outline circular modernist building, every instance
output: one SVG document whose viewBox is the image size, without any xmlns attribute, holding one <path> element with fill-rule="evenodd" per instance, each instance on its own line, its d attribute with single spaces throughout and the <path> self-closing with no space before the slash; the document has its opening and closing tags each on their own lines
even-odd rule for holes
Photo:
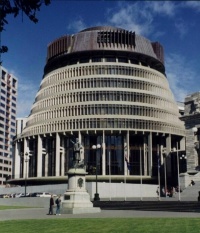
<svg viewBox="0 0 200 233">
<path fill-rule="evenodd" d="M 88 173 L 86 181 L 94 180 L 97 171 L 99 181 L 107 181 L 111 175 L 112 180 L 121 181 L 126 177 L 129 182 L 136 180 L 142 175 L 145 180 L 154 180 L 158 174 L 158 154 L 163 162 L 162 154 L 165 148 L 169 153 L 174 146 L 179 150 L 183 149 L 185 134 L 183 122 L 179 121 L 179 112 L 168 82 L 165 72 L 163 47 L 157 42 L 152 42 L 136 33 L 119 28 L 105 26 L 89 28 L 72 35 L 67 35 L 57 39 L 48 45 L 46 63 L 42 80 L 25 127 L 20 135 L 15 138 L 15 157 L 14 161 L 15 173 L 15 181 L 19 181 L 25 178 L 37 182 L 57 181 L 66 180 L 66 175 L 73 161 L 73 144 L 78 138 L 82 145 L 81 158 L 84 162 Z"/>
</svg>

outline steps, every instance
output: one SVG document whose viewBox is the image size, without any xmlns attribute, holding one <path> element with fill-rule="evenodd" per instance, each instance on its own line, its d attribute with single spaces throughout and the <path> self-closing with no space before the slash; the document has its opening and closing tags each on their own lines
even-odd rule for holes
<svg viewBox="0 0 200 233">
<path fill-rule="evenodd" d="M 178 201 L 100 201 L 98 202 L 94 202 L 94 207 L 100 207 L 101 209 L 108 210 L 133 210 L 152 211 L 157 211 L 186 212 L 200 212 L 200 202 L 191 201 L 185 202 L 187 201 L 182 202 Z"/>
<path fill-rule="evenodd" d="M 181 194 L 181 198 L 184 200 L 197 201 L 198 199 L 199 194 L 200 190 L 200 181 L 195 181 L 195 185 L 193 186 L 189 186 L 185 189 L 183 191 Z"/>
<path fill-rule="evenodd" d="M 200 214 L 200 202 L 198 202 L 198 198 L 200 190 L 200 181 L 196 181 L 194 186 L 189 186 L 180 193 L 180 201 L 178 200 L 179 196 L 178 192 L 172 198 L 168 198 L 162 197 L 159 202 L 159 200 L 154 198 L 147 198 L 142 201 L 136 200 L 126 201 L 103 201 L 93 202 L 95 208 L 96 207 L 100 207 L 101 209 L 112 210 L 134 210 L 151 211 L 155 211 L 188 212 L 199 212 Z"/>
</svg>

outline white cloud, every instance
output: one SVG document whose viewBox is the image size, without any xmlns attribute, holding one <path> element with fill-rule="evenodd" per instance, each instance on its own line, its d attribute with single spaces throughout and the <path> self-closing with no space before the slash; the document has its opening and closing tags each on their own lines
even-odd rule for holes
<svg viewBox="0 0 200 233">
<path fill-rule="evenodd" d="M 160 14 L 168 16 L 174 16 L 175 14 L 176 6 L 174 2 L 170 1 L 151 1 L 146 3 L 147 7 L 147 9 L 151 9 L 152 11 L 152 13 Z"/>
<path fill-rule="evenodd" d="M 33 83 L 31 80 L 26 80 L 28 81 L 20 81 L 19 85 L 18 86 L 17 106 L 17 117 L 25 117 L 29 115 L 31 108 L 35 98 L 36 94 L 38 90 L 38 84 Z"/>
<path fill-rule="evenodd" d="M 67 26 L 67 30 L 71 31 L 72 33 L 76 33 L 86 28 L 87 28 L 87 27 L 84 22 L 80 17 L 78 20 L 71 21 L 73 22 L 71 23 Z"/>
<path fill-rule="evenodd" d="M 180 19 L 175 22 L 175 27 L 179 33 L 180 37 L 181 38 L 182 38 L 187 34 L 188 30 L 188 26 L 185 22 L 184 24 L 184 21 Z"/>
<path fill-rule="evenodd" d="M 164 16 L 172 18 L 175 14 L 176 10 L 177 7 L 175 3 L 170 1 L 144 1 L 140 2 L 138 1 L 136 2 L 129 3 L 125 2 L 120 2 L 117 6 L 113 8 L 108 10 L 107 17 L 108 24 L 110 24 L 117 27 L 121 27 L 135 32 L 141 35 L 146 36 L 157 33 L 157 35 L 163 35 L 164 33 L 163 31 L 157 32 L 159 31 L 155 30 L 155 25 L 158 25 L 159 22 L 154 22 L 156 16 Z"/>
<path fill-rule="evenodd" d="M 185 6 L 193 9 L 197 11 L 200 11 L 200 2 L 198 1 L 185 1 L 184 4 Z"/>
<path fill-rule="evenodd" d="M 184 58 L 179 55 L 175 54 L 171 54 L 167 56 L 166 56 L 165 60 L 166 66 L 166 71 L 167 77 L 169 81 L 170 87 L 172 91 L 174 94 L 176 100 L 179 101 L 183 102 L 186 96 L 187 95 L 193 92 L 192 88 L 191 83 L 194 83 L 194 80 L 198 77 L 195 73 L 192 68 L 192 64 L 188 64 L 190 63 Z"/>
<path fill-rule="evenodd" d="M 147 12 L 145 8 L 141 8 L 141 4 L 138 2 L 129 4 L 125 3 L 120 3 L 116 8 L 110 9 L 109 10 L 107 14 L 107 20 L 108 24 L 118 27 L 124 28 L 131 31 L 135 31 L 137 33 L 141 35 L 147 35 L 151 33 L 152 29 L 152 24 L 151 24 L 153 20 L 151 13 Z"/>
<path fill-rule="evenodd" d="M 107 17 L 107 24 L 127 29 L 128 30 L 134 31 L 138 34 L 145 36 L 149 36 L 153 35 L 154 38 L 161 37 L 166 33 L 162 30 L 165 30 L 165 27 L 159 27 L 163 21 L 158 17 L 167 18 L 173 23 L 176 30 L 181 39 L 188 33 L 189 27 L 188 23 L 185 20 L 180 13 L 180 9 L 186 8 L 186 6 L 196 8 L 200 10 L 200 2 L 192 1 L 186 1 L 185 3 L 181 2 L 165 1 L 140 1 L 142 2 L 136 1 L 138 2 L 121 2 L 116 5 L 112 8 L 108 10 L 106 17 Z"/>
</svg>

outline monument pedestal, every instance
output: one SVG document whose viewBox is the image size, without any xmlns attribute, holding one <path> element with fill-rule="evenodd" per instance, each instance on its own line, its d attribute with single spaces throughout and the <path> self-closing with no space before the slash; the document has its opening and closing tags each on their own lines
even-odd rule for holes
<svg viewBox="0 0 200 233">
<path fill-rule="evenodd" d="M 61 212 L 65 214 L 71 214 L 92 213 L 96 213 L 101 212 L 101 209 L 97 207 L 93 207 L 93 203 L 90 200 L 90 196 L 88 192 L 86 190 L 85 183 L 85 179 L 86 171 L 82 168 L 71 168 L 68 172 L 68 188 L 67 190 L 64 194 L 64 199 L 62 202 L 62 208 Z"/>
</svg>

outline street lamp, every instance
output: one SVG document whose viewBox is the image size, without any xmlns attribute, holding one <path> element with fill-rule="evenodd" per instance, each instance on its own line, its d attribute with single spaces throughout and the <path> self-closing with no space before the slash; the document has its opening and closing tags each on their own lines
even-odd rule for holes
<svg viewBox="0 0 200 233">
<path fill-rule="evenodd" d="M 159 202 L 160 200 L 160 190 L 161 192 L 160 183 L 160 155 L 159 151 L 160 153 L 159 144 L 157 144 L 157 153 L 158 167 L 158 188 L 159 186 L 158 194 Z"/>
<path fill-rule="evenodd" d="M 187 170 L 187 162 L 186 164 L 187 156 L 183 154 L 180 156 L 180 160 L 184 161 L 186 161 L 181 163 L 181 169 L 182 167 L 181 172 L 186 172 Z M 183 167 L 184 167 L 184 168 L 183 169 Z"/>
<path fill-rule="evenodd" d="M 165 185 L 165 196 L 167 199 L 167 169 L 166 165 L 167 159 L 167 155 L 166 148 L 163 148 L 162 151 L 163 156 L 164 160 L 164 171 Z"/>
<path fill-rule="evenodd" d="M 27 151 L 25 154 L 24 160 L 25 159 L 26 166 L 25 177 L 25 196 L 26 198 L 26 194 L 27 180 L 27 164 L 29 160 L 29 155 Z"/>
<path fill-rule="evenodd" d="M 194 132 L 194 136 L 195 134 L 196 136 L 198 129 L 197 127 L 193 127 L 192 130 Z"/>
<path fill-rule="evenodd" d="M 25 185 L 25 197 L 26 195 L 27 181 L 28 173 L 27 175 L 28 171 L 28 168 L 27 167 L 29 159 L 32 154 L 32 153 L 30 150 L 29 153 L 27 151 L 24 155 L 23 152 L 20 153 L 22 160 L 23 158 L 22 162 L 25 163 L 23 162 L 27 163 L 25 165 L 25 172 L 24 177 L 25 179 L 24 178 L 25 183 L 24 187 Z M 24 166 L 21 168 L 24 169 Z M 23 175 L 22 176 L 23 178 Z"/>
<path fill-rule="evenodd" d="M 178 192 L 179 196 L 178 199 L 180 201 L 181 200 L 180 193 L 180 183 L 179 168 L 179 158 L 178 151 L 179 153 L 178 146 L 178 141 L 176 147 L 177 148 L 173 148 L 173 152 L 176 152 L 177 160 L 177 166 L 178 180 Z"/>
<path fill-rule="evenodd" d="M 100 201 L 98 190 L 97 179 L 97 150 L 96 152 L 96 193 L 94 195 L 94 201 Z M 99 144 L 95 145 L 93 145 L 92 148 L 94 150 L 100 149 L 101 147 L 101 145 Z"/>
</svg>

